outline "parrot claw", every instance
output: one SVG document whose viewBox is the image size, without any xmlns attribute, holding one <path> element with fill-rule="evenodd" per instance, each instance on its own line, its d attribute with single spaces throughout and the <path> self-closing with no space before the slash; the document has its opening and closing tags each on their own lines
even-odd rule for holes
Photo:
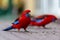
<svg viewBox="0 0 60 40">
<path fill-rule="evenodd" d="M 25 30 L 25 32 L 30 32 L 26 30 Z"/>
</svg>

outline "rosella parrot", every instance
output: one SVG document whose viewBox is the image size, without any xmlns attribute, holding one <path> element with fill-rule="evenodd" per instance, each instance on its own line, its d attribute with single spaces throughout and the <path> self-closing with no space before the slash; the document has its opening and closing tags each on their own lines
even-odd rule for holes
<svg viewBox="0 0 60 40">
<path fill-rule="evenodd" d="M 3 30 L 6 31 L 8 31 L 12 29 L 18 29 L 18 32 L 22 27 L 26 32 L 27 30 L 26 29 L 30 23 L 31 21 L 30 16 L 32 16 L 28 13 L 32 11 L 29 10 L 25 10 L 24 12 L 23 10 L 21 17 L 20 17 L 15 20 L 16 21 L 11 24 L 13 25 Z"/>
<path fill-rule="evenodd" d="M 31 21 L 30 25 L 33 26 L 40 26 L 38 27 L 42 26 L 43 28 L 47 28 L 44 26 L 50 23 L 55 21 L 56 20 L 58 19 L 53 15 L 43 15 L 41 16 L 36 17 L 32 20 Z"/>
</svg>

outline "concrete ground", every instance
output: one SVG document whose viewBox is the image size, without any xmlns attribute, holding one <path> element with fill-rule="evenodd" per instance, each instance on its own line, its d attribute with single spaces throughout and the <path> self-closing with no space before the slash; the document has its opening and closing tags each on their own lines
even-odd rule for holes
<svg viewBox="0 0 60 40">
<path fill-rule="evenodd" d="M 35 26 L 30 26 L 26 29 L 30 32 L 24 32 L 24 30 L 22 28 L 19 33 L 16 29 L 15 31 L 15 29 L 10 31 L 2 31 L 3 29 L 11 25 L 11 22 L 7 21 L 9 22 L 3 21 L 5 22 L 1 21 L 0 26 L 0 40 L 60 40 L 60 24 L 56 23 L 51 23 L 45 26 L 49 29 L 47 29 L 39 28 Z"/>
</svg>

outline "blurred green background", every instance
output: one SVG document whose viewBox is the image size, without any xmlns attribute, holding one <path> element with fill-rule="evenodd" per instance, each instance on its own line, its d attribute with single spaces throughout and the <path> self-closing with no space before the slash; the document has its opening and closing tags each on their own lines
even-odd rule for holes
<svg viewBox="0 0 60 40">
<path fill-rule="evenodd" d="M 0 0 L 0 20 L 1 20 L 5 21 L 3 20 L 7 21 L 11 21 L 17 18 L 18 16 L 18 15 L 22 14 L 21 13 L 24 9 L 24 3 L 22 1 L 18 0 Z"/>
</svg>

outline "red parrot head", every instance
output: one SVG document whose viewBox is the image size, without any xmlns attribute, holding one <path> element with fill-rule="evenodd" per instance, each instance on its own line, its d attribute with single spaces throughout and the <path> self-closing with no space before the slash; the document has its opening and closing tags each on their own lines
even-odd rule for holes
<svg viewBox="0 0 60 40">
<path fill-rule="evenodd" d="M 23 12 L 27 12 L 27 13 L 32 11 L 30 10 L 26 10 Z"/>
<path fill-rule="evenodd" d="M 21 16 L 25 16 L 29 17 L 31 15 L 28 13 L 32 11 L 30 10 L 26 10 L 24 11 L 23 11 Z"/>
</svg>

